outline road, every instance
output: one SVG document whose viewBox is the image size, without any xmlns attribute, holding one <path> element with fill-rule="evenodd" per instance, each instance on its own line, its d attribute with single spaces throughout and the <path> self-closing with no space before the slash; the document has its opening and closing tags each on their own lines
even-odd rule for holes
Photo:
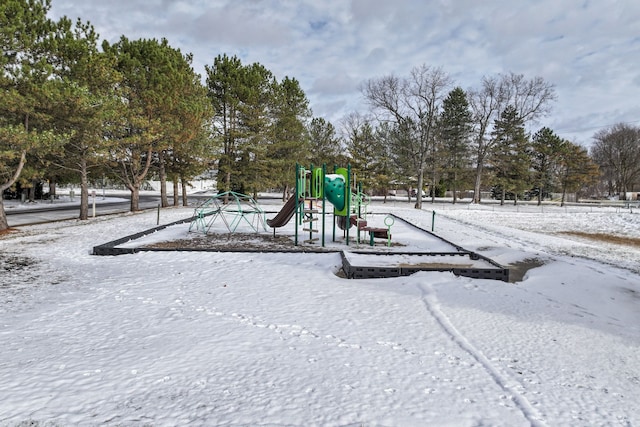
<svg viewBox="0 0 640 427">
<path fill-rule="evenodd" d="M 77 203 L 49 204 L 45 202 L 29 207 L 20 206 L 20 208 L 12 209 L 5 207 L 8 223 L 10 227 L 71 219 L 75 219 L 79 217 L 79 198 Z M 130 210 L 130 198 L 128 201 L 126 196 L 108 197 L 97 196 L 96 201 L 96 216 L 127 212 Z M 160 202 L 160 196 L 140 195 L 139 205 L 141 210 L 157 208 Z M 90 196 L 89 201 L 89 216 L 93 216 L 93 200 Z M 109 201 L 110 198 L 115 201 Z"/>
<path fill-rule="evenodd" d="M 76 196 L 73 202 L 61 202 L 51 203 L 43 200 L 31 205 L 12 200 L 5 200 L 4 204 L 8 222 L 10 227 L 51 222 L 78 218 L 80 199 Z M 130 212 L 130 195 L 121 193 L 113 193 L 109 195 L 108 191 L 105 195 L 99 195 L 95 198 L 96 202 L 96 216 Z M 160 194 L 140 194 L 139 203 L 140 210 L 157 209 L 160 202 Z M 266 212 L 277 212 L 281 207 L 281 195 L 260 195 L 260 203 L 264 203 Z M 211 192 L 188 193 L 188 206 L 197 206 L 212 196 Z M 93 213 L 93 198 L 89 196 L 89 218 Z M 173 203 L 172 195 L 168 202 Z"/>
</svg>

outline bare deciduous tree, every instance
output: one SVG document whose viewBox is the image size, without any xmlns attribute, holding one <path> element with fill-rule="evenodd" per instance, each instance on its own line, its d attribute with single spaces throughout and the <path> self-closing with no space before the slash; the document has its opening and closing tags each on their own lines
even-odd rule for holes
<svg viewBox="0 0 640 427">
<path fill-rule="evenodd" d="M 523 75 L 510 72 L 509 74 L 483 77 L 480 89 L 469 89 L 468 94 L 469 103 L 474 116 L 475 132 L 476 172 L 473 203 L 479 203 L 482 178 L 486 159 L 496 143 L 491 136 L 491 127 L 507 105 L 513 106 L 525 124 L 533 123 L 550 112 L 551 104 L 556 98 L 554 86 L 540 77 L 527 80 Z"/>
<path fill-rule="evenodd" d="M 446 90 L 451 84 L 451 77 L 441 69 L 424 65 L 411 69 L 410 76 L 403 78 L 391 75 L 367 81 L 362 88 L 363 95 L 378 117 L 381 122 L 392 122 L 402 129 L 406 139 L 403 143 L 407 148 L 406 152 L 415 159 L 417 182 L 417 200 L 414 208 L 422 209 L 422 192 L 425 174 L 429 165 L 433 166 L 432 172 L 435 176 L 435 162 L 431 161 L 433 156 L 436 121 L 442 100 L 447 94 Z"/>
<path fill-rule="evenodd" d="M 640 181 L 640 128 L 630 126 L 626 124 L 620 123 L 610 128 L 601 130 L 594 135 L 594 143 L 591 148 L 591 154 L 600 167 L 609 182 L 609 195 L 615 192 L 626 198 L 626 192 L 634 190 L 634 185 Z"/>
</svg>

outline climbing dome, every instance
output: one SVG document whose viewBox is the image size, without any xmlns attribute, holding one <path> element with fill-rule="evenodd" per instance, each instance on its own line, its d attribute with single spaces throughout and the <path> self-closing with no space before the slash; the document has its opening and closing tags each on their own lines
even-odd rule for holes
<svg viewBox="0 0 640 427">
<path fill-rule="evenodd" d="M 207 234 L 216 221 L 224 223 L 226 228 L 229 233 L 235 232 L 240 224 L 245 224 L 250 226 L 253 231 L 259 232 L 261 227 L 263 231 L 267 231 L 265 219 L 265 212 L 253 198 L 247 195 L 231 191 L 218 194 L 210 198 L 195 208 L 193 218 L 188 231 L 198 231 Z"/>
</svg>

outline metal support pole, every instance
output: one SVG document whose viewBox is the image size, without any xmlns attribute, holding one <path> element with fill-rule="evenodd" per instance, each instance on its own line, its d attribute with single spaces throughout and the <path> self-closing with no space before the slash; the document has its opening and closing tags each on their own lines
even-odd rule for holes
<svg viewBox="0 0 640 427">
<path fill-rule="evenodd" d="M 350 180 L 351 176 L 351 167 L 348 163 L 347 169 L 348 171 L 347 176 L 347 180 L 345 189 L 346 207 L 347 207 L 346 212 L 347 215 L 346 220 L 346 244 L 349 245 L 349 233 L 351 222 L 351 184 Z"/>
<path fill-rule="evenodd" d="M 296 247 L 298 244 L 298 231 L 299 209 L 299 171 L 300 165 L 296 163 L 295 176 L 295 190 L 294 194 L 295 200 L 295 236 L 294 243 Z"/>
</svg>

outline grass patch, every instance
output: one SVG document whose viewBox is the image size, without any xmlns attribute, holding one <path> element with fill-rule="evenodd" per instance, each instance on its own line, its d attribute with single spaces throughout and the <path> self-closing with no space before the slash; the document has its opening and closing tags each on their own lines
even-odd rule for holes
<svg viewBox="0 0 640 427">
<path fill-rule="evenodd" d="M 590 240 L 621 245 L 632 246 L 630 247 L 640 248 L 640 238 L 629 237 L 606 234 L 607 233 L 593 233 L 573 231 L 569 231 L 557 233 L 560 234 L 578 237 Z"/>
</svg>

